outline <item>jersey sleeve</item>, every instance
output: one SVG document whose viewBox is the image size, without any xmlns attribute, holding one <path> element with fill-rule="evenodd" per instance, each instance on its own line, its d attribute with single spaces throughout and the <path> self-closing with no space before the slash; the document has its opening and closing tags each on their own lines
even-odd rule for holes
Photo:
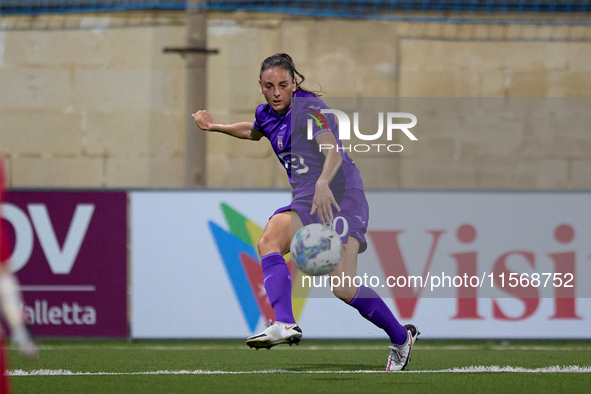
<svg viewBox="0 0 591 394">
<path fill-rule="evenodd" d="M 312 139 L 322 132 L 331 131 L 336 128 L 336 124 L 334 121 L 334 116 L 331 114 L 323 114 L 321 109 L 329 109 L 326 103 L 316 96 L 309 95 L 311 96 L 297 97 L 294 101 L 294 109 L 295 117 L 292 125 L 292 129 L 299 130 L 305 130 L 308 139 Z"/>
<path fill-rule="evenodd" d="M 313 128 L 312 126 L 313 134 L 313 139 L 319 134 L 323 132 L 332 131 L 336 126 L 334 123 L 334 115 L 326 113 L 324 114 L 322 113 L 322 109 L 330 109 L 322 100 L 318 99 L 313 103 L 318 105 L 315 105 L 309 107 L 310 116 L 315 115 L 313 121 Z"/>
<path fill-rule="evenodd" d="M 257 107 L 255 111 L 255 120 L 253 124 L 254 128 L 266 137 L 268 138 L 267 134 L 264 129 L 264 123 L 265 119 L 264 112 L 265 104 L 262 104 Z"/>
</svg>

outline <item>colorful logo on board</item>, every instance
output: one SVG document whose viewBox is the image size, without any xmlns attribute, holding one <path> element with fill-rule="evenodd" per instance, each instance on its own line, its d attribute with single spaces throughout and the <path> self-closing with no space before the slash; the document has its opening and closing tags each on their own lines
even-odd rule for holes
<svg viewBox="0 0 591 394">
<path fill-rule="evenodd" d="M 220 207 L 224 215 L 228 231 L 213 221 L 208 222 L 209 227 L 216 244 L 228 276 L 233 286 L 234 291 L 250 331 L 254 332 L 261 317 L 266 321 L 275 319 L 275 314 L 268 300 L 263 281 L 263 275 L 259 257 L 256 246 L 263 233 L 263 229 L 245 216 L 225 203 L 221 203 Z M 298 321 L 305 303 L 307 294 L 300 294 L 301 298 L 292 298 L 294 316 Z M 292 284 L 301 281 L 302 273 L 291 264 L 291 260 L 287 254 L 286 259 L 292 278 Z"/>
</svg>

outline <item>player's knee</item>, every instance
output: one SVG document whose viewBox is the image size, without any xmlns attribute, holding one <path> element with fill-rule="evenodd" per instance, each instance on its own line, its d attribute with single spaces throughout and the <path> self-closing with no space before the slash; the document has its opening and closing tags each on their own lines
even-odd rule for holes
<svg viewBox="0 0 591 394">
<path fill-rule="evenodd" d="M 268 243 L 266 238 L 264 234 L 258 241 L 257 244 L 257 248 L 260 256 L 263 256 L 267 254 L 266 252 Z"/>
<path fill-rule="evenodd" d="M 260 256 L 264 256 L 271 253 L 280 252 L 276 241 L 273 237 L 268 235 L 264 233 L 257 243 L 257 248 Z"/>
</svg>

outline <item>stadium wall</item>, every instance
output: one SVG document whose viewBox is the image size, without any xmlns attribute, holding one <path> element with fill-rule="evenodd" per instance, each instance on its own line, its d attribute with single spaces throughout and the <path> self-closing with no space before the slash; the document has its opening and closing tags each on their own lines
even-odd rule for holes
<svg viewBox="0 0 591 394">
<path fill-rule="evenodd" d="M 78 15 L 0 16 L 0 148 L 6 155 L 11 187 L 182 187 L 184 178 L 186 103 L 185 62 L 180 55 L 162 53 L 164 47 L 184 47 L 187 37 L 182 12 L 134 12 Z M 208 108 L 219 123 L 252 120 L 255 106 L 263 101 L 256 82 L 260 63 L 267 55 L 282 51 L 292 54 L 310 89 L 319 87 L 333 97 L 591 97 L 591 30 L 590 26 L 484 25 L 465 25 L 312 18 L 263 13 L 209 13 L 208 46 L 221 52 L 208 58 Z M 392 158 L 372 158 L 363 164 L 371 170 L 363 177 L 367 187 L 428 188 L 507 188 L 558 189 L 591 187 L 591 133 L 577 125 L 548 126 L 533 130 L 524 123 L 510 134 L 511 144 L 504 145 L 494 138 L 478 138 L 465 145 L 468 135 L 458 135 L 453 129 L 437 128 L 418 137 L 425 149 L 404 152 Z M 207 186 L 219 188 L 287 188 L 286 178 L 269 145 L 238 141 L 208 133 Z"/>
</svg>

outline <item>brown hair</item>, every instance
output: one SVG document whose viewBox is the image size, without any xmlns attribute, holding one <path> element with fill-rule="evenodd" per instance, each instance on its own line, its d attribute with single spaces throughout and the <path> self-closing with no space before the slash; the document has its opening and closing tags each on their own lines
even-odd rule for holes
<svg viewBox="0 0 591 394">
<path fill-rule="evenodd" d="M 267 58 L 262 62 L 260 72 L 259 79 L 265 70 L 272 68 L 279 67 L 284 69 L 288 71 L 291 77 L 296 79 L 296 85 L 297 89 L 314 95 L 319 96 L 321 92 L 315 92 L 307 90 L 301 87 L 301 85 L 305 79 L 304 75 L 297 71 L 294 63 L 292 57 L 285 53 L 278 53 L 274 55 Z"/>
</svg>

